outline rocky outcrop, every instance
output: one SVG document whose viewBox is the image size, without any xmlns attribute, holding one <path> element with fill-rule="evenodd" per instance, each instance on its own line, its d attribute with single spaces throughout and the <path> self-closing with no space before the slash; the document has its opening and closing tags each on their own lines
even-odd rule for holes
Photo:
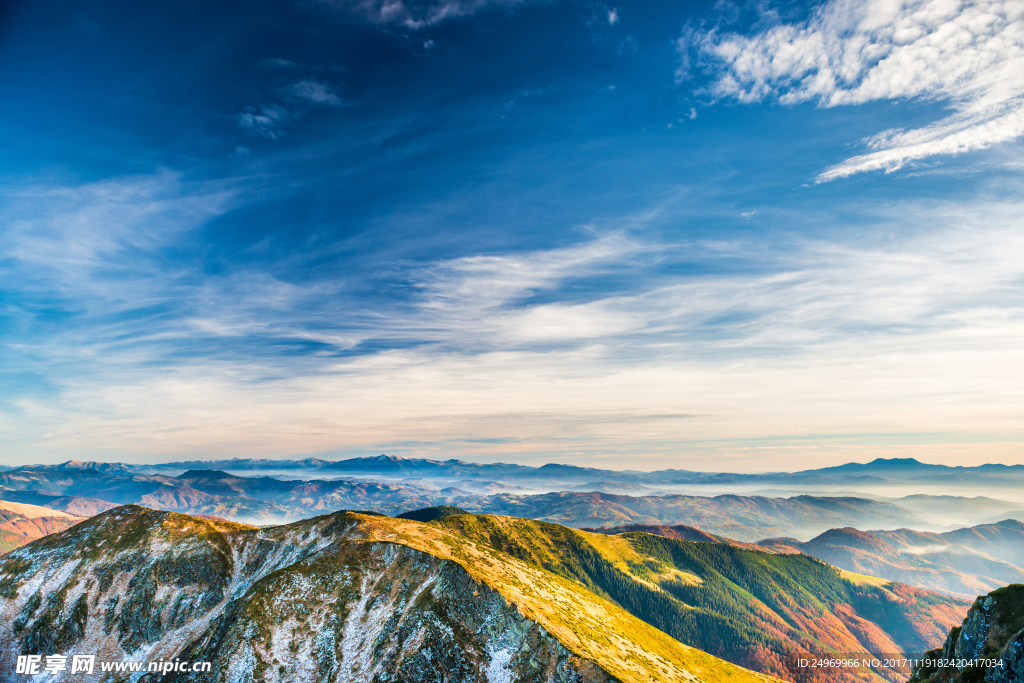
<svg viewBox="0 0 1024 683">
<path fill-rule="evenodd" d="M 244 602 L 231 606 L 230 617 L 221 618 L 208 632 L 185 648 L 181 656 L 192 661 L 214 661 L 213 673 L 203 677 L 183 673 L 169 681 L 226 681 L 245 680 L 284 681 L 463 682 L 548 681 L 560 683 L 611 682 L 613 678 L 579 660 L 536 623 L 526 619 L 493 590 L 471 579 L 457 564 L 401 545 L 382 543 L 336 545 L 262 579 L 248 591 Z"/>
<path fill-rule="evenodd" d="M 929 652 L 923 658 L 929 661 L 942 660 L 953 663 L 948 666 L 925 665 L 915 668 L 909 683 L 1021 683 L 1024 679 L 1024 585 L 1013 584 L 976 599 L 961 626 L 952 629 L 943 647 Z"/>
</svg>

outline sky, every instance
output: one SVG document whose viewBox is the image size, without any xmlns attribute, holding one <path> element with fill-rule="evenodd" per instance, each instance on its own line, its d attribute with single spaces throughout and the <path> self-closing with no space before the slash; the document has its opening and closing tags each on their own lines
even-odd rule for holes
<svg viewBox="0 0 1024 683">
<path fill-rule="evenodd" d="M 1024 463 L 1024 4 L 1013 0 L 826 0 L 822 2 L 600 2 L 584 0 L 258 0 L 235 3 L 13 0 L 0 11 L 0 462 L 11 465 L 81 459 L 157 462 L 181 458 L 402 456 L 643 469 L 678 468 L 718 471 L 794 470 L 891 456 L 951 464 Z"/>
</svg>

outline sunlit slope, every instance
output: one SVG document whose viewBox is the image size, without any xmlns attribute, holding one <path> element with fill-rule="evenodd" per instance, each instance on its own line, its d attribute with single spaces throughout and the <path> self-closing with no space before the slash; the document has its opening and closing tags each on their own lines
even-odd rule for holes
<svg viewBox="0 0 1024 683">
<path fill-rule="evenodd" d="M 549 523 L 510 517 L 462 515 L 438 519 L 430 525 L 449 529 L 573 581 L 605 597 L 681 641 L 747 667 L 799 681 L 808 674 L 795 668 L 787 655 L 803 651 L 846 653 L 869 651 L 883 653 L 922 651 L 940 644 L 948 628 L 962 619 L 968 605 L 955 599 L 891 582 L 848 574 L 809 556 L 762 553 L 719 543 L 692 542 L 639 533 L 608 535 L 585 532 Z M 835 674 L 831 679 L 816 671 L 813 680 L 879 680 L 870 673 Z M 885 677 L 899 680 L 893 671 Z"/>
<path fill-rule="evenodd" d="M 0 555 L 49 534 L 64 530 L 85 518 L 38 506 L 0 500 Z"/>
<path fill-rule="evenodd" d="M 587 589 L 577 581 L 569 580 L 565 572 L 553 571 L 550 567 L 510 555 L 488 542 L 478 542 L 457 530 L 397 518 L 355 515 L 361 519 L 360 531 L 367 534 L 367 539 L 398 543 L 457 562 L 473 577 L 494 588 L 518 606 L 526 617 L 542 625 L 578 656 L 593 661 L 622 681 L 681 681 L 696 678 L 707 682 L 720 681 L 762 680 L 763 677 L 683 644 Z M 442 517 L 438 522 L 454 519 L 478 519 L 472 516 Z M 557 547 L 547 546 L 552 555 L 557 555 Z"/>
<path fill-rule="evenodd" d="M 449 682 L 565 680 L 580 683 L 715 682 L 760 683 L 771 679 L 680 643 L 577 583 L 448 530 L 414 521 L 372 515 L 337 513 L 278 527 L 259 528 L 126 505 L 19 549 L 0 561 L 0 622 L 13 625 L 0 631 L 0 682 L 19 653 L 101 653 L 107 660 L 144 661 L 176 658 L 214 662 L 210 675 L 188 675 L 188 681 L 267 681 L 374 680 L 433 681 L 443 669 Z"/>
</svg>

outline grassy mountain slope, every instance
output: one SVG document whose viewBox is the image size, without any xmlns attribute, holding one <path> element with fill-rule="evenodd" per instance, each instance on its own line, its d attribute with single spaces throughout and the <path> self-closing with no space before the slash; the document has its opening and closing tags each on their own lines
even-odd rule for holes
<svg viewBox="0 0 1024 683">
<path fill-rule="evenodd" d="M 968 605 L 948 597 L 881 580 L 849 574 L 805 555 L 774 555 L 719 543 L 685 541 L 636 532 L 619 535 L 591 533 L 548 523 L 510 517 L 465 515 L 445 517 L 430 523 L 492 547 L 571 580 L 618 603 L 632 613 L 682 641 L 739 664 L 791 680 L 805 680 L 809 672 L 797 668 L 788 655 L 804 651 L 840 653 L 922 651 L 940 643 L 950 625 L 960 621 Z M 816 671 L 814 680 L 881 680 L 869 673 L 848 672 L 829 678 Z M 902 674 L 888 672 L 888 680 L 898 680 Z"/>
<path fill-rule="evenodd" d="M 634 532 L 642 532 L 679 540 L 701 542 L 722 543 L 757 551 L 766 552 L 770 551 L 756 544 L 739 541 L 722 536 L 710 534 L 697 528 L 684 525 L 641 525 L 637 524 L 618 527 L 611 527 L 584 529 L 582 530 L 606 534 L 622 534 Z"/>
<path fill-rule="evenodd" d="M 104 652 L 110 659 L 139 660 L 180 657 L 214 662 L 213 674 L 188 680 L 312 681 L 349 675 L 354 680 L 446 681 L 452 683 L 486 680 L 593 682 L 763 681 L 767 678 L 682 644 L 577 583 L 436 525 L 375 515 L 337 513 L 278 527 L 257 528 L 126 505 L 14 551 L 0 562 L 0 621 L 14 626 L 0 631 L 0 671 L 13 671 L 13 656 L 23 652 Z"/>
</svg>

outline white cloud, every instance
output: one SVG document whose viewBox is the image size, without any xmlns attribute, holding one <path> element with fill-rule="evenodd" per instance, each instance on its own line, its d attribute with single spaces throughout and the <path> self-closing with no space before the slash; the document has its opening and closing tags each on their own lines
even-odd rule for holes
<svg viewBox="0 0 1024 683">
<path fill-rule="evenodd" d="M 272 89 L 271 102 L 258 106 L 247 106 L 235 118 L 239 127 L 255 135 L 276 141 L 286 136 L 288 126 L 305 117 L 314 109 L 327 107 L 334 108 L 353 106 L 353 102 L 344 100 L 338 93 L 338 86 L 310 72 L 324 72 L 330 69 L 316 69 L 285 60 L 274 59 L 261 61 L 258 66 L 268 67 L 276 72 L 284 71 L 289 78 L 286 84 Z M 308 72 L 301 78 L 295 72 Z M 277 73 L 275 78 L 279 79 L 282 74 Z"/>
<path fill-rule="evenodd" d="M 93 373 L 63 377 L 61 401 L 29 406 L 49 449 L 73 448 L 148 453 L 208 452 L 285 453 L 378 448 L 385 444 L 420 455 L 480 453 L 490 439 L 489 453 L 648 453 L 653 466 L 676 462 L 680 450 L 746 454 L 745 466 L 778 467 L 778 450 L 747 448 L 815 434 L 786 457 L 842 457 L 842 440 L 856 434 L 872 455 L 922 455 L 919 442 L 899 444 L 902 433 L 947 433 L 949 458 L 1004 458 L 1023 440 L 1019 417 L 1024 407 L 1024 356 L 1019 343 L 1024 327 L 1018 296 L 1024 276 L 1024 237 L 1017 228 L 1018 205 L 979 201 L 979 205 L 894 206 L 874 218 L 880 230 L 851 242 L 793 242 L 770 254 L 759 244 L 731 244 L 729 258 L 750 259 L 761 268 L 710 272 L 671 269 L 611 290 L 574 294 L 570 283 L 623 266 L 635 277 L 671 251 L 695 259 L 714 258 L 716 245 L 653 245 L 610 234 L 565 248 L 454 259 L 417 272 L 421 294 L 398 316 L 383 311 L 363 337 L 372 340 L 416 340 L 416 345 L 338 357 L 292 359 L 244 356 L 160 364 L 102 357 Z M 358 341 L 293 320 L 282 325 L 274 316 L 318 295 L 267 278 L 242 274 L 229 280 L 210 280 L 195 299 L 215 316 L 194 322 L 197 334 L 302 336 L 342 346 Z M 359 313 L 340 306 L 334 313 L 348 320 Z M 255 308 L 227 303 L 252 296 Z M 929 226 L 913 231 L 908 216 Z"/>
<path fill-rule="evenodd" d="M 248 107 L 236 117 L 238 126 L 255 134 L 273 140 L 278 140 L 286 135 L 286 126 L 292 119 L 290 112 L 279 104 L 272 104 L 259 107 Z"/>
<path fill-rule="evenodd" d="M 582 244 L 564 248 L 502 255 L 481 255 L 458 258 L 434 265 L 423 274 L 422 288 L 425 294 L 425 306 L 431 309 L 465 310 L 475 315 L 515 302 L 536 292 L 556 288 L 569 278 L 591 274 L 629 260 L 654 247 L 639 243 L 620 234 L 612 233 Z"/>
<path fill-rule="evenodd" d="M 684 61 L 680 77 L 689 69 L 689 52 L 694 49 L 719 72 L 710 90 L 716 98 L 733 98 L 743 103 L 772 100 L 785 104 L 815 102 L 824 107 L 862 104 L 870 101 L 916 99 L 946 104 L 952 111 L 947 117 L 914 130 L 887 130 L 864 141 L 871 151 L 848 159 L 820 173 L 819 183 L 871 170 L 894 171 L 913 161 L 933 156 L 982 149 L 1024 136 L 1024 4 L 1016 0 L 829 0 L 802 23 L 783 23 L 766 16 L 767 27 L 752 36 L 718 31 L 691 32 L 678 42 Z"/>
<path fill-rule="evenodd" d="M 226 210 L 234 196 L 227 182 L 189 183 L 178 174 L 161 170 L 155 174 L 73 185 L 50 186 L 42 185 L 9 186 L 0 197 L 5 208 L 0 214 L 4 228 L 0 233 L 0 250 L 12 271 L 0 271 L 0 276 L 8 276 L 12 287 L 25 288 L 38 282 L 41 290 L 53 288 L 63 293 L 83 297 L 93 297 L 105 290 L 107 279 L 125 278 L 129 274 L 148 273 L 154 253 Z"/>
<path fill-rule="evenodd" d="M 420 30 L 453 19 L 472 15 L 491 6 L 513 6 L 527 0 L 428 0 L 424 1 L 412 0 L 327 0 L 331 4 L 353 10 L 363 15 L 370 21 L 377 24 L 401 26 L 411 30 Z"/>
<path fill-rule="evenodd" d="M 346 104 L 330 85 L 311 79 L 304 79 L 290 85 L 284 90 L 293 97 L 312 105 L 323 106 L 340 107 Z"/>
</svg>

